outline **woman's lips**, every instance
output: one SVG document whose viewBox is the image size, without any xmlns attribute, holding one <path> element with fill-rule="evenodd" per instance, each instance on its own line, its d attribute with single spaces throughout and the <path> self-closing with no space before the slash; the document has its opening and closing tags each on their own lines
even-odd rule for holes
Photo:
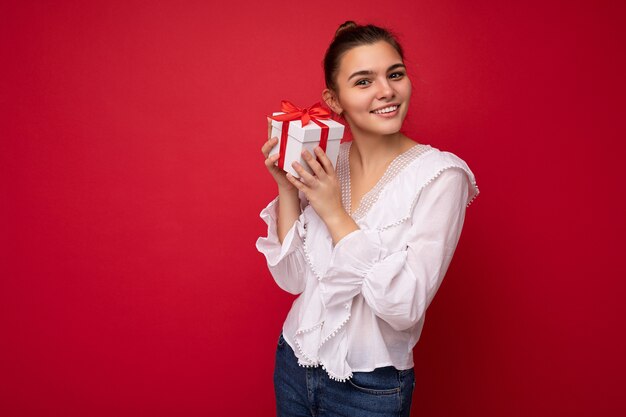
<svg viewBox="0 0 626 417">
<path fill-rule="evenodd" d="M 373 111 L 369 112 L 377 116 L 385 118 L 392 118 L 396 116 L 399 112 L 400 105 L 399 104 L 397 105 L 390 105 L 377 110 L 378 111 Z M 395 107 L 395 109 L 391 111 L 381 112 L 376 112 L 382 110 L 387 110 L 394 107 Z"/>
</svg>

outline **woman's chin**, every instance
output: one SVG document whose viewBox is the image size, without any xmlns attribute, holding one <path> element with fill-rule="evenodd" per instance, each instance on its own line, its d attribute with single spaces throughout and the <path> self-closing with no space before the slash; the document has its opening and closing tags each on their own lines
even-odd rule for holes
<svg viewBox="0 0 626 417">
<path fill-rule="evenodd" d="M 396 117 L 386 120 L 378 117 L 377 120 L 363 120 L 361 124 L 354 120 L 347 120 L 349 125 L 351 126 L 352 134 L 357 136 L 361 133 L 367 135 L 389 136 L 397 133 L 401 130 L 403 123 L 404 115 L 400 115 L 403 117 Z"/>
<path fill-rule="evenodd" d="M 372 129 L 372 133 L 377 134 L 381 136 L 387 136 L 397 134 L 400 130 L 402 126 L 402 123 L 391 123 L 381 126 L 376 126 L 376 127 Z"/>
</svg>

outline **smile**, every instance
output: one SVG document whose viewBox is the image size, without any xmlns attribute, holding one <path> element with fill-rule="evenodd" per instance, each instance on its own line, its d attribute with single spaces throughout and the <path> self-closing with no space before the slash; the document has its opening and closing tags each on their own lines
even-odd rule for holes
<svg viewBox="0 0 626 417">
<path fill-rule="evenodd" d="M 371 112 L 371 113 L 378 114 L 385 114 L 393 112 L 397 110 L 399 106 L 400 105 L 392 105 L 387 107 L 386 107 L 372 111 Z"/>
</svg>

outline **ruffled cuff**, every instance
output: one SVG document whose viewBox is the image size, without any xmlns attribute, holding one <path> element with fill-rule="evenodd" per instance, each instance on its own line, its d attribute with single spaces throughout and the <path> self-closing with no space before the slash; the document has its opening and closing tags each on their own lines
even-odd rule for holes
<svg viewBox="0 0 626 417">
<path fill-rule="evenodd" d="M 326 308 L 344 303 L 350 300 L 360 292 L 364 279 L 370 272 L 386 255 L 387 250 L 382 246 L 379 234 L 374 230 L 364 230 L 360 229 L 350 233 L 344 237 L 336 244 L 326 273 L 319 283 L 323 302 Z"/>
<path fill-rule="evenodd" d="M 302 213 L 287 233 L 281 245 L 278 237 L 277 226 L 277 217 L 276 207 L 279 197 L 276 197 L 261 211 L 260 216 L 268 226 L 267 237 L 260 237 L 256 243 L 257 250 L 263 254 L 266 258 L 269 267 L 273 267 L 298 248 L 302 249 L 303 241 L 303 237 L 306 231 L 303 225 Z"/>
</svg>

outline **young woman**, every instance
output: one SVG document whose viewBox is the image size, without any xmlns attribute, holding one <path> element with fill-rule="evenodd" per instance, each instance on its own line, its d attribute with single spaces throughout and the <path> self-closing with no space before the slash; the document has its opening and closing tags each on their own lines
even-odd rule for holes
<svg viewBox="0 0 626 417">
<path fill-rule="evenodd" d="M 303 157 L 314 173 L 309 175 L 296 161 L 293 166 L 300 176 L 299 180 L 274 165 L 280 155 L 268 157 L 269 151 L 279 140 L 271 137 L 262 147 L 266 166 L 278 185 L 278 196 L 260 214 L 268 226 L 267 237 L 259 238 L 256 248 L 266 256 L 269 269 L 277 284 L 287 292 L 298 295 L 284 323 L 277 347 L 274 379 L 278 416 L 409 416 L 414 380 L 412 350 L 420 336 L 427 308 L 439 287 L 451 260 L 461 233 L 466 207 L 478 194 L 474 176 L 465 162 L 453 154 L 411 140 L 400 132 L 409 106 L 411 85 L 403 60 L 403 52 L 397 40 L 386 30 L 372 25 L 362 26 L 347 21 L 338 30 L 326 53 L 324 67 L 327 88 L 322 93 L 325 103 L 346 121 L 352 131 L 353 141 L 341 144 L 336 170 L 319 146 L 313 155 L 304 150 Z"/>
</svg>

